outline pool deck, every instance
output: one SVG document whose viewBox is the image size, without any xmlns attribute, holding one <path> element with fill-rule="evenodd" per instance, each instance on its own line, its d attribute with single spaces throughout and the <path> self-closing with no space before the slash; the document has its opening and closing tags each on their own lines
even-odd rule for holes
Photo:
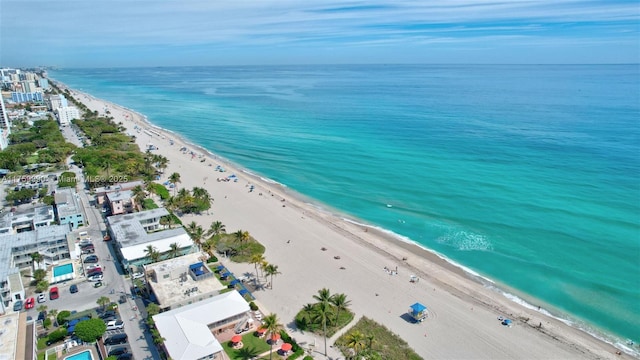
<svg viewBox="0 0 640 360">
<path fill-rule="evenodd" d="M 66 360 L 70 357 L 88 350 L 91 352 L 92 359 L 95 360 L 101 359 L 100 358 L 97 351 L 95 347 L 95 345 L 80 345 L 70 349 L 67 353 L 63 355 L 61 351 L 56 358 Z"/>
</svg>

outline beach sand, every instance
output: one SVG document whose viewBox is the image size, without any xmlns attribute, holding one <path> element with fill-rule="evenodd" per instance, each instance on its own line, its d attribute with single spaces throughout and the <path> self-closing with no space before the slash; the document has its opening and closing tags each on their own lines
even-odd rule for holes
<svg viewBox="0 0 640 360">
<path fill-rule="evenodd" d="M 571 359 L 628 358 L 628 355 L 618 356 L 614 347 L 549 316 L 511 301 L 495 290 L 483 285 L 467 273 L 430 252 L 369 227 L 347 221 L 327 209 L 323 210 L 304 201 L 290 190 L 247 174 L 237 167 L 188 143 L 174 134 L 152 127 L 140 114 L 74 90 L 75 98 L 103 114 L 108 107 L 111 116 L 137 138 L 138 145 L 144 151 L 150 142 L 159 148 L 153 151 L 171 160 L 161 182 L 174 172 L 182 174 L 178 188 L 205 187 L 215 200 L 208 214 L 182 216 L 183 224 L 195 221 L 206 229 L 214 221 L 221 221 L 229 232 L 246 230 L 266 247 L 265 260 L 278 266 L 279 274 L 273 278 L 273 289 L 257 288 L 253 292 L 264 313 L 276 313 L 281 322 L 290 330 L 296 313 L 322 288 L 347 295 L 357 319 L 366 316 L 384 325 L 403 339 L 424 359 Z M 415 324 L 407 321 L 406 316 L 409 306 L 418 301 L 429 308 L 429 316 L 423 323 Z M 298 331 L 290 331 L 297 340 L 309 344 L 316 342 L 314 357 L 321 358 L 324 351 L 322 338 Z M 238 264 L 222 259 L 223 263 L 238 276 L 246 275 L 255 277 L 255 267 L 249 264 Z M 216 178 L 223 178 L 232 174 L 238 177 L 238 182 L 218 182 Z M 513 319 L 512 327 L 503 326 L 498 319 L 502 317 Z M 334 349 L 329 349 L 329 358 L 344 358 Z M 409 282 L 410 274 L 419 277 L 419 282 Z M 227 172 L 214 171 L 220 164 Z M 398 275 L 390 275 L 386 268 L 396 271 Z M 260 279 L 263 286 L 272 279 Z M 191 150 L 204 158 L 190 155 Z M 179 150 L 185 146 L 189 151 L 185 153 Z M 339 334 L 329 340 L 331 345 Z M 256 186 L 250 193 L 249 184 Z M 135 125 L 143 131 L 134 130 Z"/>
</svg>

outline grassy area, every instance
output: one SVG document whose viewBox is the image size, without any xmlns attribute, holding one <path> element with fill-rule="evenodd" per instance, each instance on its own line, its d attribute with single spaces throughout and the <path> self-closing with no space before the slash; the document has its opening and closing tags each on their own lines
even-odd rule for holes
<svg viewBox="0 0 640 360">
<path fill-rule="evenodd" d="M 219 252 L 224 253 L 226 252 L 231 261 L 239 263 L 249 263 L 253 255 L 260 254 L 258 255 L 264 254 L 266 248 L 250 235 L 246 240 L 242 241 L 238 240 L 235 234 L 221 234 L 214 237 L 214 248 Z"/>
<path fill-rule="evenodd" d="M 319 335 L 323 335 L 323 327 L 320 320 L 312 321 L 313 317 L 302 309 L 295 317 L 295 321 L 299 329 L 313 332 Z M 348 310 L 344 310 L 340 311 L 337 321 L 335 319 L 335 309 L 329 320 L 326 327 L 327 333 L 327 337 L 330 337 L 353 320 L 354 314 Z"/>
<path fill-rule="evenodd" d="M 237 350 L 232 348 L 230 341 L 226 342 L 222 344 L 223 349 L 232 360 L 241 360 L 250 359 L 270 350 L 270 345 L 266 343 L 265 339 L 257 337 L 253 332 L 245 334 L 242 338 L 243 348 Z M 274 353 L 277 349 L 277 346 L 274 346 Z"/>
<path fill-rule="evenodd" d="M 145 210 L 149 210 L 159 208 L 159 206 L 152 200 L 154 199 L 146 198 L 143 203 L 143 207 Z"/>
<path fill-rule="evenodd" d="M 45 353 L 44 351 L 37 353 L 37 360 L 44 360 L 45 358 Z M 56 360 L 57 358 L 57 357 L 56 353 L 51 353 L 53 354 L 49 355 L 47 359 L 50 360 Z"/>
<path fill-rule="evenodd" d="M 353 339 L 352 333 L 358 332 L 362 335 L 358 353 L 365 358 L 369 358 L 394 359 L 421 360 L 423 359 L 412 350 L 406 342 L 384 326 L 370 319 L 363 317 L 347 332 L 340 337 L 335 343 L 346 357 L 349 353 L 348 348 L 349 339 Z"/>
</svg>

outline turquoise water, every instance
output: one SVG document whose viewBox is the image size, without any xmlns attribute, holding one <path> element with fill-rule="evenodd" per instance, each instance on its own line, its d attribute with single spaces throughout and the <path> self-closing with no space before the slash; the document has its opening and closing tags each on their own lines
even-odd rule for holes
<svg viewBox="0 0 640 360">
<path fill-rule="evenodd" d="M 176 132 L 193 142 L 360 221 L 385 229 L 433 250 L 501 284 L 533 305 L 540 305 L 590 331 L 640 341 L 640 123 L 639 66 L 380 66 L 220 67 L 68 70 L 51 72 L 51 76 L 77 88 L 141 112 L 153 123 Z"/>
<path fill-rule="evenodd" d="M 53 274 L 54 278 L 57 277 L 66 275 L 74 273 L 73 272 L 73 265 L 70 263 L 65 265 L 57 266 L 53 267 Z"/>
<path fill-rule="evenodd" d="M 92 354 L 90 350 L 87 350 L 82 352 L 71 356 L 65 357 L 65 360 L 93 360 L 93 358 Z"/>
</svg>

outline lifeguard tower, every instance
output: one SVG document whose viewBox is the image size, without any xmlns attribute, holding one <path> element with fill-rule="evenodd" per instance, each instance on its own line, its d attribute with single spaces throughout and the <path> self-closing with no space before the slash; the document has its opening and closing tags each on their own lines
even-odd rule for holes
<svg viewBox="0 0 640 360">
<path fill-rule="evenodd" d="M 427 318 L 428 314 L 428 308 L 420 303 L 416 303 L 412 305 L 411 305 L 408 313 L 415 322 L 420 322 L 424 321 Z"/>
</svg>

